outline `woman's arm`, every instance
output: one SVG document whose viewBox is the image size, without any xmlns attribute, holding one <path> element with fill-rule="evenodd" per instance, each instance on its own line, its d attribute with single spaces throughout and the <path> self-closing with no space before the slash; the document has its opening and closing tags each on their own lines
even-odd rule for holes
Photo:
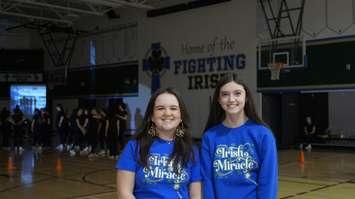
<svg viewBox="0 0 355 199">
<path fill-rule="evenodd" d="M 58 127 L 61 127 L 62 125 L 63 119 L 64 121 L 64 116 L 61 116 L 58 124 Z"/>
<path fill-rule="evenodd" d="M 105 131 L 104 135 L 107 136 L 108 134 L 109 127 L 110 123 L 109 120 L 105 120 L 106 122 Z"/>
<path fill-rule="evenodd" d="M 310 133 L 311 135 L 315 134 L 316 130 L 316 126 L 314 124 L 312 127 L 312 131 Z"/>
<path fill-rule="evenodd" d="M 102 123 L 100 121 L 98 128 L 97 127 L 97 132 L 95 133 L 100 134 L 102 126 Z"/>
<path fill-rule="evenodd" d="M 135 199 L 135 198 L 133 194 L 134 185 L 135 173 L 130 171 L 121 170 L 117 170 L 117 199 Z"/>
<path fill-rule="evenodd" d="M 34 129 L 35 121 L 37 119 L 33 119 L 31 123 L 31 132 L 34 133 Z"/>
<path fill-rule="evenodd" d="M 76 117 L 75 121 L 77 125 L 79 128 L 83 128 L 83 127 L 80 123 L 79 119 L 77 118 Z"/>
<path fill-rule="evenodd" d="M 210 156 L 210 146 L 209 139 L 205 135 L 202 140 L 201 153 L 201 173 L 203 186 L 202 188 L 202 192 L 203 198 L 215 199 L 215 192 L 213 182 L 213 161 L 211 157 Z"/>
<path fill-rule="evenodd" d="M 125 111 L 123 114 L 117 114 L 118 118 L 122 119 L 123 120 L 127 120 L 128 119 L 128 115 Z"/>
<path fill-rule="evenodd" d="M 258 180 L 257 195 L 257 199 L 276 199 L 278 191 L 278 169 L 277 150 L 275 140 L 272 132 L 268 132 L 263 138 L 259 144 L 261 149 L 260 158 L 259 173 Z"/>
<path fill-rule="evenodd" d="M 201 192 L 202 194 L 201 182 L 192 182 L 189 187 L 190 199 L 200 199 L 202 198 L 201 194 L 202 196 Z"/>
<path fill-rule="evenodd" d="M 83 127 L 86 128 L 88 124 L 89 120 L 90 119 L 86 118 L 85 119 Z"/>
</svg>

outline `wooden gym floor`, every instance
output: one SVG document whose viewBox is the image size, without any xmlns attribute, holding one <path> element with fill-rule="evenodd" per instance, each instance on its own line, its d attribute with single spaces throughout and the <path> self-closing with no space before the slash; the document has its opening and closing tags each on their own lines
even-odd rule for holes
<svg viewBox="0 0 355 199">
<path fill-rule="evenodd" d="M 87 157 L 72 157 L 55 153 L 46 153 L 39 155 L 27 149 L 22 155 L 12 156 L 6 151 L 1 150 L 0 153 L 0 199 L 111 199 L 115 199 L 115 161 L 105 158 L 100 158 L 90 159 Z M 281 150 L 279 153 L 279 198 L 284 199 L 288 198 L 297 199 L 351 199 L 355 198 L 355 151 L 350 151 L 314 150 L 311 152 L 304 152 L 304 157 L 305 161 L 302 165 L 298 161 L 299 152 L 295 150 Z"/>
</svg>

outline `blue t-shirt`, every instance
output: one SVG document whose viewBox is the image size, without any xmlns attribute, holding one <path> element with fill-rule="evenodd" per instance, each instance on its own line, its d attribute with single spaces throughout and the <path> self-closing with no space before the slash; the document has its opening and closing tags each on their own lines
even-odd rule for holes
<svg viewBox="0 0 355 199">
<path fill-rule="evenodd" d="M 195 161 L 190 161 L 183 169 L 182 167 L 178 176 L 174 171 L 171 162 L 169 159 L 174 147 L 174 142 L 170 142 L 157 138 L 156 138 L 150 148 L 148 163 L 148 168 L 143 168 L 141 164 L 139 164 L 138 159 L 139 156 L 137 147 L 137 140 L 130 140 L 125 147 L 116 164 L 116 169 L 130 171 L 135 173 L 134 196 L 138 199 L 164 199 L 189 199 L 189 186 L 191 182 L 201 181 L 200 168 L 200 163 L 197 150 L 195 150 Z"/>
<path fill-rule="evenodd" d="M 241 126 L 236 128 L 229 128 L 221 124 L 215 126 L 206 131 L 202 139 L 201 156 L 201 163 L 203 182 L 203 195 L 205 199 L 275 199 L 277 195 L 278 180 L 277 153 L 274 137 L 271 131 L 263 125 L 259 125 L 249 120 Z"/>
</svg>

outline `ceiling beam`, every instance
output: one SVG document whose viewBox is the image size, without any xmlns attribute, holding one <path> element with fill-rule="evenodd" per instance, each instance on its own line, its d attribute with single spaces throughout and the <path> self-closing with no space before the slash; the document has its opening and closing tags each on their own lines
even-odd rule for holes
<svg viewBox="0 0 355 199">
<path fill-rule="evenodd" d="M 40 2 L 28 0 L 13 0 L 17 2 L 29 4 L 41 6 L 52 8 L 60 9 L 69 11 L 81 13 L 86 14 L 94 15 L 99 16 L 103 16 L 103 14 L 102 13 L 86 10 L 74 8 L 62 6 L 51 4 Z"/>
<path fill-rule="evenodd" d="M 124 6 L 132 7 L 136 8 L 147 9 L 154 9 L 154 7 L 140 3 L 129 2 L 122 0 L 79 0 L 82 1 L 88 2 L 93 4 L 109 6 L 115 8 L 115 7 Z"/>
<path fill-rule="evenodd" d="M 154 9 L 154 7 L 152 6 L 146 5 L 142 3 L 126 2 L 128 1 L 120 0 L 107 0 L 105 1 L 113 2 L 126 6 L 137 8 L 146 9 Z"/>
<path fill-rule="evenodd" d="M 81 1 L 94 4 L 99 5 L 107 6 L 110 7 L 115 8 L 120 7 L 123 5 L 116 3 L 110 2 L 102 0 L 79 0 Z M 71 0 L 73 1 L 75 1 L 73 0 Z M 75 0 L 76 1 L 78 0 Z"/>
<path fill-rule="evenodd" d="M 28 18 L 33 19 L 38 19 L 48 21 L 57 22 L 61 23 L 72 24 L 72 22 L 68 20 L 63 19 L 59 19 L 47 17 L 37 16 L 26 14 L 19 13 L 13 12 L 1 11 L 0 9 L 0 14 L 8 15 L 13 16 Z"/>
</svg>

